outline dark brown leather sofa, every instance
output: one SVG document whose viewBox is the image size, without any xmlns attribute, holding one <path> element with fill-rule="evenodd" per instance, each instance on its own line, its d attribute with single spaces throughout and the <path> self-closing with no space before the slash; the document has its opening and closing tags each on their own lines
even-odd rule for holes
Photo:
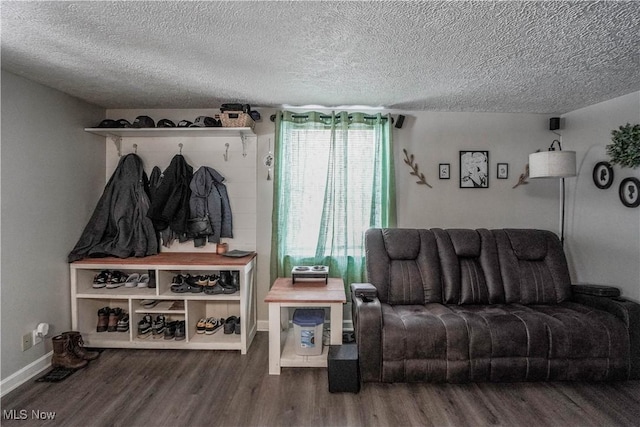
<svg viewBox="0 0 640 427">
<path fill-rule="evenodd" d="M 369 229 L 365 238 L 368 283 L 351 285 L 353 319 L 358 350 L 361 378 L 367 382 L 454 382 L 572 380 L 586 381 L 640 379 L 640 305 L 623 299 L 582 294 L 583 287 L 572 286 L 563 249 L 556 235 L 548 231 L 527 229 L 478 230 L 466 229 Z"/>
</svg>

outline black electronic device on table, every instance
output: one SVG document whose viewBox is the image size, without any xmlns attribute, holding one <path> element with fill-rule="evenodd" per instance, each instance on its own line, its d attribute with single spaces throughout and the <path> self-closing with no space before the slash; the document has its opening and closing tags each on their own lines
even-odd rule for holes
<svg viewBox="0 0 640 427">
<path fill-rule="evenodd" d="M 315 266 L 294 266 L 291 273 L 292 275 L 292 283 L 295 284 L 297 280 L 320 279 L 324 279 L 326 285 L 328 282 L 328 278 L 329 270 L 328 266 L 317 265 Z"/>
</svg>

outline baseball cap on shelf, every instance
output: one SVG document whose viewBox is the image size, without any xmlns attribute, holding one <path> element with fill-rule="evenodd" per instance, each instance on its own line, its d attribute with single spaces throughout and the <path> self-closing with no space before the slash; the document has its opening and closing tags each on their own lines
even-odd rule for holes
<svg viewBox="0 0 640 427">
<path fill-rule="evenodd" d="M 135 120 L 132 125 L 133 128 L 151 128 L 155 127 L 155 123 L 153 119 L 148 116 L 137 116 Z"/>
<path fill-rule="evenodd" d="M 116 127 L 121 128 L 131 128 L 132 126 L 130 122 L 128 120 L 124 119 L 120 119 L 116 121 Z"/>
<path fill-rule="evenodd" d="M 182 120 L 178 122 L 177 127 L 190 127 L 193 123 L 187 120 Z"/>
<path fill-rule="evenodd" d="M 110 119 L 106 119 L 101 121 L 97 128 L 115 128 L 119 127 L 117 122 L 114 120 Z"/>
<path fill-rule="evenodd" d="M 175 123 L 172 121 L 168 119 L 162 119 L 158 121 L 157 126 L 158 127 L 176 127 Z"/>
<path fill-rule="evenodd" d="M 190 127 L 218 127 L 222 126 L 220 120 L 217 120 L 212 117 L 208 116 L 198 116 Z"/>
</svg>

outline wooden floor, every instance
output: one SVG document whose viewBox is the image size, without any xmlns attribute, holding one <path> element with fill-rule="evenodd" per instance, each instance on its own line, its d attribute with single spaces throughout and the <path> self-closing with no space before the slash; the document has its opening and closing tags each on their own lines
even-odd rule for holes
<svg viewBox="0 0 640 427">
<path fill-rule="evenodd" d="M 2 426 L 353 426 L 564 426 L 640 426 L 640 381 L 592 384 L 580 383 L 446 384 L 364 384 L 360 394 L 328 393 L 326 368 L 284 368 L 280 376 L 268 376 L 268 333 L 259 332 L 246 356 L 242 356 L 236 351 L 105 350 L 99 359 L 60 383 L 37 383 L 32 380 L 2 398 Z M 55 412 L 54 420 L 45 421 L 32 418 L 32 411 Z M 26 414 L 26 420 L 7 419 L 12 415 Z"/>
</svg>

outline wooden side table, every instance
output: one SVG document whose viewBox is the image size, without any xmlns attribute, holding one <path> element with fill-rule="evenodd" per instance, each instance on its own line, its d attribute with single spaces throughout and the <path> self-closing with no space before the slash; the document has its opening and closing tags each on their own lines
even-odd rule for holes
<svg viewBox="0 0 640 427">
<path fill-rule="evenodd" d="M 330 278 L 326 285 L 324 280 L 297 282 L 294 286 L 291 278 L 278 278 L 264 300 L 269 306 L 269 375 L 279 375 L 282 367 L 326 367 L 329 346 L 324 346 L 322 355 L 314 356 L 303 356 L 295 354 L 295 337 L 288 324 L 288 308 L 330 307 L 330 345 L 342 345 L 343 305 L 346 301 L 346 296 L 343 279 Z"/>
</svg>

